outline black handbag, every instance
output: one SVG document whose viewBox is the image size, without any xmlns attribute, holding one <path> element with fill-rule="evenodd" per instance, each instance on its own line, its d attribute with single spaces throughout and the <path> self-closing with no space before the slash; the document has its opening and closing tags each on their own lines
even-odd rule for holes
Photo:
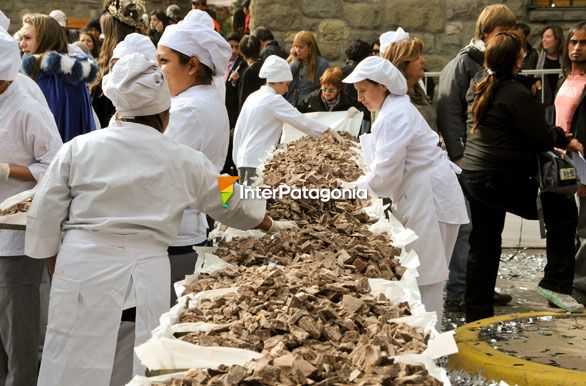
<svg viewBox="0 0 586 386">
<path fill-rule="evenodd" d="M 577 191 L 579 187 L 579 179 L 574 165 L 569 156 L 556 150 L 538 153 L 538 179 L 541 192 L 546 192 L 563 194 L 569 197 L 574 195 Z"/>
<path fill-rule="evenodd" d="M 575 166 L 568 155 L 555 150 L 551 151 L 537 153 L 538 166 L 537 173 L 537 179 L 539 186 L 541 192 L 561 194 L 569 198 L 573 196 L 577 191 L 580 183 Z M 537 207 L 541 238 L 546 238 L 546 233 L 542 204 L 541 199 L 541 194 L 537 195 Z"/>
</svg>

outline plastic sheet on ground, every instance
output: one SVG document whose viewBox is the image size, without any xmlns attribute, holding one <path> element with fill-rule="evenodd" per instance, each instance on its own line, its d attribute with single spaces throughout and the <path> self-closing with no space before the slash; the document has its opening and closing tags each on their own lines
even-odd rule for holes
<svg viewBox="0 0 586 386">
<path fill-rule="evenodd" d="M 231 267 L 231 265 L 213 254 L 218 247 L 193 247 L 198 256 L 193 275 L 185 275 L 185 279 L 174 283 L 174 289 L 178 299 L 183 295 L 185 290 L 185 286 L 191 283 L 201 274 L 212 274 L 218 271 Z"/>
<path fill-rule="evenodd" d="M 356 137 L 358 136 L 363 118 L 363 113 L 359 112 L 354 117 L 349 118 L 346 111 L 340 111 L 338 112 L 320 112 L 306 113 L 305 115 L 314 119 L 326 125 L 330 128 L 336 131 L 346 131 Z M 283 126 L 283 133 L 281 137 L 281 143 L 288 143 L 298 139 L 305 135 L 304 133 L 294 128 L 290 125 L 285 123 Z"/>
<path fill-rule="evenodd" d="M 170 383 L 174 379 L 181 379 L 185 376 L 186 372 L 182 371 L 183 372 L 178 372 L 152 377 L 138 376 L 134 376 L 133 379 L 125 386 L 150 386 L 154 384 L 163 383 Z"/>
<path fill-rule="evenodd" d="M 442 382 L 444 386 L 451 386 L 451 383 L 447 375 L 446 371 L 442 368 L 437 366 L 431 358 L 425 355 L 421 354 L 409 354 L 395 357 L 395 362 L 399 362 L 414 365 L 422 365 L 426 368 L 430 375 Z"/>
<path fill-rule="evenodd" d="M 153 337 L 143 344 L 135 348 L 135 352 L 140 359 L 142 364 L 150 369 L 164 370 L 169 369 L 212 368 L 216 368 L 222 365 L 243 365 L 252 360 L 260 358 L 262 354 L 252 351 L 243 349 L 227 347 L 206 347 L 196 345 L 176 339 L 166 338 L 155 338 Z"/>
<path fill-rule="evenodd" d="M 0 228 L 25 229 L 27 220 L 27 213 L 17 213 L 12 215 L 4 216 L 0 216 Z M 34 196 L 35 188 L 30 190 L 26 190 L 8 198 L 0 203 L 0 211 L 6 210 L 17 204 L 22 202 Z"/>
</svg>

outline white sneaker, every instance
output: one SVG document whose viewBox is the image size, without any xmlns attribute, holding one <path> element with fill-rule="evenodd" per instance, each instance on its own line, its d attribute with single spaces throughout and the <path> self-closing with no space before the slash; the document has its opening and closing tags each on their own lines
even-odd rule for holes
<svg viewBox="0 0 586 386">
<path fill-rule="evenodd" d="M 537 288 L 538 293 L 539 293 L 552 303 L 564 310 L 568 312 L 580 312 L 584 311 L 585 307 L 570 295 L 560 293 L 545 289 L 539 286 Z"/>
</svg>

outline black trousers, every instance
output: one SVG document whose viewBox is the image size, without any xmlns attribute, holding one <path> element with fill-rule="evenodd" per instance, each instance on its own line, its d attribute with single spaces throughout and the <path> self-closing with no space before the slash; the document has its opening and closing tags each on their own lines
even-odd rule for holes
<svg viewBox="0 0 586 386">
<path fill-rule="evenodd" d="M 472 228 L 470 236 L 470 250 L 467 263 L 465 305 L 466 303 L 466 321 L 469 322 L 493 316 L 494 312 L 493 295 L 501 253 L 502 232 L 507 211 L 526 219 L 538 219 L 536 202 L 538 190 L 538 184 L 533 178 L 517 174 L 497 175 L 493 173 L 463 171 L 460 181 L 464 191 L 470 201 Z M 546 244 L 547 264 L 544 270 L 544 276 L 538 286 L 557 292 L 571 294 L 574 271 L 575 244 L 574 240 L 577 223 L 577 208 L 573 197 L 552 193 L 541 193 L 541 199 L 546 230 Z"/>
</svg>

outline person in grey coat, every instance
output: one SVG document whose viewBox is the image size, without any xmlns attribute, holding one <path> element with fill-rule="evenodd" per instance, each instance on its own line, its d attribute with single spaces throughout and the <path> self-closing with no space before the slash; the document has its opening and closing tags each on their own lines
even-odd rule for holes
<svg viewBox="0 0 586 386">
<path fill-rule="evenodd" d="M 514 14 L 505 4 L 494 4 L 485 7 L 477 19 L 475 36 L 468 46 L 464 47 L 443 69 L 440 76 L 439 91 L 437 102 L 437 118 L 438 128 L 443 137 L 449 158 L 458 165 L 462 161 L 467 135 L 466 123 L 468 106 L 465 98 L 470 82 L 478 71 L 483 67 L 485 42 L 492 36 L 499 32 L 512 29 L 516 23 L 516 18 Z M 448 311 L 463 311 L 466 274 L 466 264 L 469 248 L 468 238 L 471 230 L 471 224 L 465 224 L 460 227 L 458 238 L 450 263 L 450 272 L 446 288 L 446 299 L 444 305 Z M 508 295 L 502 295 L 495 292 L 495 305 L 505 305 L 513 299 Z"/>
</svg>

